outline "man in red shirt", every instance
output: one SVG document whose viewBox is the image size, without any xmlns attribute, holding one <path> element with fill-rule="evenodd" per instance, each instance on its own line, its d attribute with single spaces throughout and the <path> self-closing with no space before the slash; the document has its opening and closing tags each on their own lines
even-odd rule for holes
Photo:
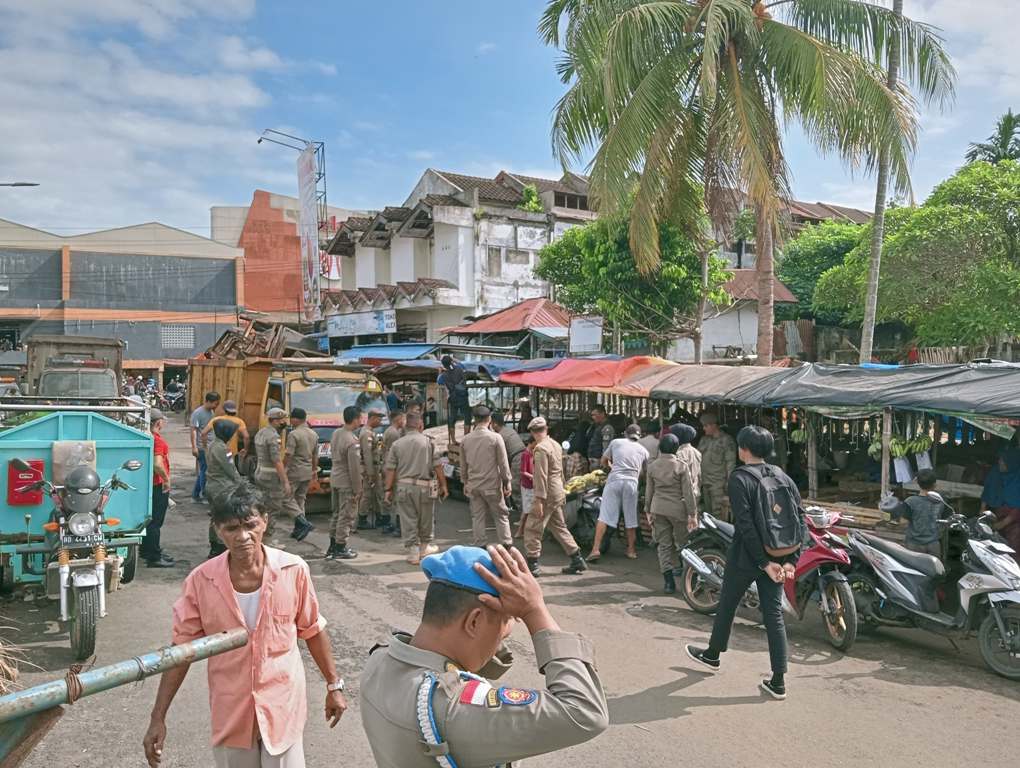
<svg viewBox="0 0 1020 768">
<path fill-rule="evenodd" d="M 160 433 L 165 423 L 165 415 L 157 409 L 152 409 L 150 413 L 150 427 L 153 438 L 154 471 L 152 491 L 152 516 L 140 549 L 140 555 L 148 567 L 157 568 L 172 568 L 175 561 L 160 548 L 160 532 L 165 519 L 170 497 L 170 469 L 169 446 Z"/>
</svg>

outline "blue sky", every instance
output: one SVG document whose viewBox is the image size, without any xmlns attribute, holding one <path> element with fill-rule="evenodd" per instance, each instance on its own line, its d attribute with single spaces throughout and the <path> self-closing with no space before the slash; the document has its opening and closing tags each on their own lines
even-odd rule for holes
<svg viewBox="0 0 1020 768">
<path fill-rule="evenodd" d="M 359 209 L 401 203 L 426 166 L 489 176 L 502 168 L 533 175 L 558 174 L 549 140 L 550 114 L 563 89 L 554 71 L 555 51 L 540 44 L 535 33 L 542 0 L 377 0 L 373 3 L 206 0 L 0 0 L 0 181 L 40 181 L 39 189 L 0 189 L 0 217 L 67 233 L 154 220 L 208 234 L 209 205 L 247 203 L 255 187 L 295 194 L 294 156 L 286 149 L 254 142 L 262 128 L 272 127 L 326 142 L 330 203 Z M 907 0 L 907 12 L 943 27 L 961 75 L 956 108 L 948 115 L 926 114 L 913 178 L 919 198 L 960 164 L 967 142 L 985 137 L 1006 107 L 1020 107 L 1020 57 L 1015 55 L 1015 14 L 1005 0 Z M 837 162 L 821 159 L 794 132 L 786 143 L 797 197 L 870 207 L 872 180 L 850 175 Z"/>
</svg>

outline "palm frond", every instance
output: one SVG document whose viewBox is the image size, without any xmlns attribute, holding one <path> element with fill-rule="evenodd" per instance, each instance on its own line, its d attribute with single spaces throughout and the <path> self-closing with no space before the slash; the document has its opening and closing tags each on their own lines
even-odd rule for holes
<svg viewBox="0 0 1020 768">
<path fill-rule="evenodd" d="M 818 39 L 867 60 L 883 69 L 887 68 L 890 52 L 898 52 L 901 73 L 925 103 L 945 107 L 953 101 L 955 89 L 956 74 L 940 31 L 935 27 L 894 14 L 890 9 L 862 0 L 781 0 L 773 4 L 775 12 L 792 25 Z"/>
</svg>

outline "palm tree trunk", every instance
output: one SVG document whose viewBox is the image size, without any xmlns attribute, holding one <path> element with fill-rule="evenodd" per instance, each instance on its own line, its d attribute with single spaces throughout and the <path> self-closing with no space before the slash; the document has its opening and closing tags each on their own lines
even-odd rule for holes
<svg viewBox="0 0 1020 768">
<path fill-rule="evenodd" d="M 773 227 L 771 218 L 760 205 L 755 208 L 756 218 L 756 232 L 755 236 L 756 256 L 756 266 L 758 282 L 758 306 L 757 365 L 770 366 L 772 362 L 773 347 L 774 301 L 774 292 Z"/>
<path fill-rule="evenodd" d="M 884 233 L 884 225 L 890 166 L 890 156 L 888 151 L 883 151 L 880 157 L 876 193 L 876 198 L 872 232 L 871 251 L 860 352 L 859 363 L 863 364 L 871 362 L 873 355 L 874 326 L 876 321 L 878 294 Z M 889 47 L 889 58 L 887 83 L 890 89 L 897 87 L 900 55 L 899 30 L 897 25 L 892 34 Z M 893 11 L 898 20 L 903 14 L 903 0 L 894 0 Z"/>
<path fill-rule="evenodd" d="M 703 351 L 704 335 L 703 330 L 707 299 L 708 285 L 709 252 L 703 248 L 700 253 L 701 279 L 700 295 L 696 311 L 695 328 L 693 337 L 694 347 L 694 363 L 700 366 L 703 362 Z"/>
</svg>

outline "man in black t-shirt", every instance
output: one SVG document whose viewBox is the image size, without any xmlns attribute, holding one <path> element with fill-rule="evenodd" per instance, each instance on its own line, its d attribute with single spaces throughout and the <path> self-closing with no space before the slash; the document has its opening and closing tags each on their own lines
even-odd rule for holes
<svg viewBox="0 0 1020 768">
<path fill-rule="evenodd" d="M 786 579 L 794 577 L 794 568 L 799 552 L 780 558 L 774 557 L 767 552 L 760 533 L 765 511 L 760 508 L 759 479 L 750 471 L 731 472 L 728 482 L 728 492 L 735 529 L 734 538 L 728 551 L 720 601 L 708 647 L 704 649 L 687 644 L 686 653 L 690 658 L 713 672 L 720 670 L 720 654 L 726 650 L 736 611 L 746 591 L 752 583 L 756 584 L 769 647 L 772 677 L 761 682 L 761 688 L 773 698 L 786 699 L 785 676 L 787 669 L 787 641 L 782 607 L 783 585 Z M 739 432 L 737 440 L 740 461 L 749 466 L 763 465 L 774 449 L 774 438 L 765 428 L 757 426 L 746 426 Z M 778 476 L 784 476 L 781 469 L 771 466 L 770 470 Z"/>
</svg>

